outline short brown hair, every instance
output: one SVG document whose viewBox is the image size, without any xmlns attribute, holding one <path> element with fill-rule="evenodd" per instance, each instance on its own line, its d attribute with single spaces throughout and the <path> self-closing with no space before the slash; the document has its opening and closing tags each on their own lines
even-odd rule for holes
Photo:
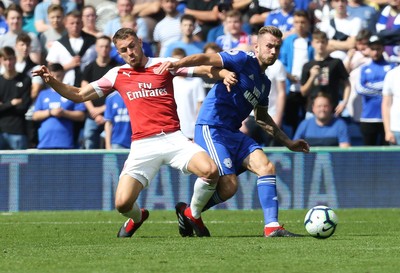
<svg viewBox="0 0 400 273">
<path fill-rule="evenodd" d="M 4 17 L 7 18 L 8 14 L 10 11 L 14 11 L 20 14 L 22 18 L 23 14 L 23 11 L 21 7 L 19 6 L 21 5 L 15 4 L 10 4 L 6 9 L 4 13 Z"/>
<path fill-rule="evenodd" d="M 115 45 L 117 41 L 120 40 L 126 39 L 128 37 L 135 37 L 136 39 L 138 38 L 136 33 L 133 29 L 129 28 L 121 28 L 115 33 L 112 40 Z"/>
<path fill-rule="evenodd" d="M 264 35 L 264 34 L 268 33 L 274 36 L 274 37 L 279 38 L 281 39 L 283 35 L 282 33 L 277 27 L 273 26 L 262 26 L 258 32 L 258 36 Z"/>
<path fill-rule="evenodd" d="M 187 55 L 185 50 L 182 48 L 176 47 L 178 48 L 174 48 L 171 54 L 171 56 L 173 56 L 177 55 L 185 57 Z"/>
<path fill-rule="evenodd" d="M 9 57 L 15 57 L 16 55 L 15 56 L 15 51 L 12 47 L 6 46 L 0 49 L 0 58 Z"/>
<path fill-rule="evenodd" d="M 312 35 L 312 40 L 323 40 L 328 41 L 328 38 L 326 33 L 319 30 L 315 30 Z"/>
<path fill-rule="evenodd" d="M 221 52 L 222 50 L 220 46 L 214 42 L 208 42 L 210 43 L 206 43 L 203 48 L 203 52 L 205 52 L 209 49 L 211 49 L 215 51 L 216 52 Z"/>
<path fill-rule="evenodd" d="M 48 8 L 47 10 L 47 14 L 51 14 L 49 13 L 56 11 L 61 11 L 64 16 L 64 8 L 60 5 L 55 4 L 51 4 Z"/>
<path fill-rule="evenodd" d="M 18 35 L 16 39 L 16 43 L 18 42 L 22 42 L 28 45 L 28 46 L 30 45 L 32 40 L 30 36 L 25 32 L 23 32 L 19 34 Z"/>
</svg>

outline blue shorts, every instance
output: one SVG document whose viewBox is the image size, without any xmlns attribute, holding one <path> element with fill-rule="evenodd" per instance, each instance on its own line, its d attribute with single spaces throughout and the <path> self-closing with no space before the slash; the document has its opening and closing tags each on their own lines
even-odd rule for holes
<svg viewBox="0 0 400 273">
<path fill-rule="evenodd" d="M 257 149 L 262 149 L 260 145 L 256 143 L 253 139 L 238 130 L 236 131 L 232 131 L 224 128 L 216 127 L 211 127 L 207 125 L 196 125 L 194 141 L 204 149 L 205 149 L 217 165 L 221 176 L 224 175 L 234 174 L 238 175 L 246 170 L 246 168 L 242 166 L 244 159 L 250 154 Z"/>
</svg>

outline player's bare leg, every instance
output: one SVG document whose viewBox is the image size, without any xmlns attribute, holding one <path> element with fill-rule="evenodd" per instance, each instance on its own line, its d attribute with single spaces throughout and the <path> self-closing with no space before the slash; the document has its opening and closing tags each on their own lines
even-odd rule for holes
<svg viewBox="0 0 400 273">
<path fill-rule="evenodd" d="M 144 209 L 140 209 L 136 201 L 143 187 L 142 183 L 128 175 L 123 175 L 120 179 L 116 192 L 115 202 L 115 206 L 118 211 L 123 215 L 129 218 L 120 229 L 117 236 L 120 237 L 131 237 L 135 232 L 149 216 L 149 212 Z"/>
<path fill-rule="evenodd" d="M 244 160 L 243 165 L 249 170 L 258 175 L 257 186 L 259 199 L 264 215 L 265 224 L 264 231 L 264 237 L 297 237 L 301 235 L 294 234 L 284 229 L 282 225 L 279 224 L 278 219 L 278 199 L 276 187 L 276 176 L 275 167 L 265 154 L 260 148 L 254 151 Z"/>
</svg>

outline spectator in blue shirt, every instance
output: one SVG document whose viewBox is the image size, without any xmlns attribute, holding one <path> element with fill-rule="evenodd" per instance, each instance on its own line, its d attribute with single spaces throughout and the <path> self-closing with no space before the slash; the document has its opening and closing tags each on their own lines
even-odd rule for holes
<svg viewBox="0 0 400 273">
<path fill-rule="evenodd" d="M 312 146 L 338 146 L 343 148 L 350 146 L 350 138 L 347 125 L 344 120 L 334 116 L 333 111 L 333 104 L 330 95 L 322 92 L 320 92 L 314 99 L 312 105 L 312 111 L 315 116 L 302 121 L 297 129 L 293 139 L 304 139 Z"/>
<path fill-rule="evenodd" d="M 118 92 L 114 92 L 107 96 L 106 101 L 106 110 L 104 116 L 106 121 L 104 129 L 105 129 L 105 149 L 125 149 L 130 147 L 131 141 L 131 135 L 132 135 L 129 115 L 126 107 L 121 96 Z"/>
<path fill-rule="evenodd" d="M 49 88 L 40 92 L 35 103 L 35 107 L 32 119 L 41 123 L 38 132 L 39 142 L 37 148 L 40 149 L 71 149 L 76 148 L 76 144 L 74 142 L 74 122 L 84 122 L 86 109 L 84 103 L 76 103 L 63 97 L 51 88 Z M 59 63 L 49 64 L 49 69 L 56 79 L 60 80 L 61 82 L 65 74 L 63 67 Z"/>
</svg>

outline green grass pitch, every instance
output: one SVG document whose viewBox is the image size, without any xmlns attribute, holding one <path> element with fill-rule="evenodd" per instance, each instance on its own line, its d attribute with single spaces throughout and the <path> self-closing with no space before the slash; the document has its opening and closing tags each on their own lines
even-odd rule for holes
<svg viewBox="0 0 400 273">
<path fill-rule="evenodd" d="M 116 233 L 125 219 L 116 212 L 84 211 L 67 212 L 63 211 L 4 213 L 0 214 L 0 272 L 53 272 L 136 272 L 174 273 L 243 272 L 281 272 L 308 272 L 380 272 L 400 272 L 400 209 L 339 209 L 335 211 L 339 218 L 339 222 L 336 232 L 331 238 L 323 240 L 310 237 L 294 238 L 262 238 L 263 219 L 261 210 L 251 211 L 238 211 L 212 210 L 202 216 L 210 231 L 212 238 L 182 238 L 178 235 L 176 218 L 174 211 L 150 211 L 150 217 L 131 239 L 116 239 Z M 307 210 L 285 210 L 280 212 L 280 220 L 289 231 L 306 234 L 302 223 Z"/>
</svg>

